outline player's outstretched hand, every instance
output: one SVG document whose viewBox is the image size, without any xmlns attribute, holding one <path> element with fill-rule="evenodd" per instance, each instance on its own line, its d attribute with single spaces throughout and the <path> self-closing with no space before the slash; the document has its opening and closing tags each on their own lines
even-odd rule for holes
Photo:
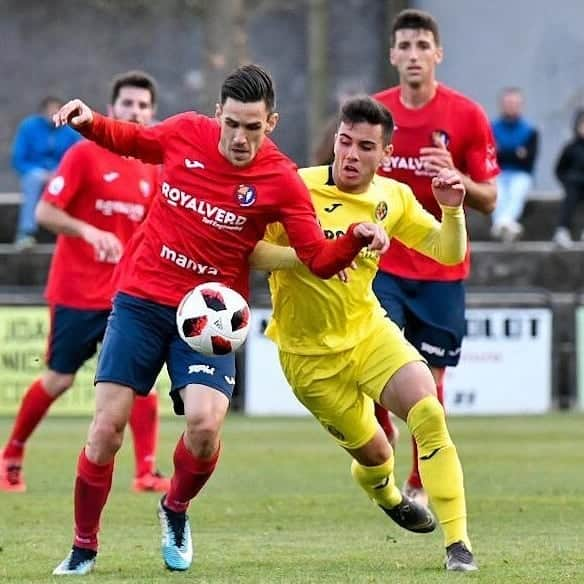
<svg viewBox="0 0 584 584">
<path fill-rule="evenodd" d="M 462 205 L 466 192 L 461 176 L 458 171 L 449 169 L 442 169 L 432 180 L 432 190 L 438 203 L 445 206 L 456 207 Z"/>
<path fill-rule="evenodd" d="M 115 263 L 119 262 L 123 251 L 123 247 L 121 242 L 113 233 L 98 229 L 90 225 L 86 225 L 82 231 L 82 238 L 94 248 L 97 261 L 111 263 Z"/>
<path fill-rule="evenodd" d="M 448 149 L 446 139 L 438 133 L 435 132 L 432 137 L 433 146 L 420 148 L 420 159 L 426 172 L 430 173 L 431 176 L 438 174 L 441 169 L 449 169 L 454 170 L 455 168 L 451 153 Z"/>
<path fill-rule="evenodd" d="M 53 115 L 53 121 L 56 127 L 64 126 L 69 123 L 72 127 L 77 128 L 92 122 L 93 118 L 92 109 L 79 99 L 74 99 L 64 104 L 57 113 Z"/>
<path fill-rule="evenodd" d="M 384 228 L 378 224 L 365 222 L 356 225 L 354 229 L 354 234 L 359 237 L 368 241 L 368 249 L 382 253 L 384 253 L 389 248 L 389 238 Z"/>
</svg>

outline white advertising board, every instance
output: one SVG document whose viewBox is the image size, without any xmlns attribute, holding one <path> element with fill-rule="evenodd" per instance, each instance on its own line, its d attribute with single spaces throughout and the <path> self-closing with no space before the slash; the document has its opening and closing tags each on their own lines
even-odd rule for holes
<svg viewBox="0 0 584 584">
<path fill-rule="evenodd" d="M 448 414 L 532 414 L 548 412 L 551 408 L 552 378 L 552 314 L 549 308 L 467 308 L 467 336 L 463 343 L 460 364 L 455 368 L 448 368 L 445 381 L 445 406 Z"/>
<path fill-rule="evenodd" d="M 543 413 L 551 409 L 552 369 L 552 314 L 549 308 L 475 308 L 467 310 L 468 334 L 464 341 L 460 365 L 455 368 L 448 368 L 445 382 L 446 392 L 446 409 L 449 415 L 530 414 Z M 303 415 L 307 413 L 303 406 L 296 400 L 281 371 L 276 346 L 262 334 L 271 309 L 254 309 L 252 326 L 246 345 L 245 413 L 253 415 Z"/>
<path fill-rule="evenodd" d="M 281 369 L 276 345 L 264 335 L 264 330 L 271 313 L 271 309 L 253 309 L 251 326 L 245 346 L 245 389 L 244 412 L 251 415 L 308 415 L 307 411 L 296 399 L 283 374 Z"/>
</svg>

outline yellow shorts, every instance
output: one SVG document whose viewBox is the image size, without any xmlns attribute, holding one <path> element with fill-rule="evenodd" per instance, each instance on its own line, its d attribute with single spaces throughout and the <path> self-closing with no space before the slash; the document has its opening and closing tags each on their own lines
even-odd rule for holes
<svg viewBox="0 0 584 584">
<path fill-rule="evenodd" d="M 298 399 L 336 440 L 342 446 L 349 449 L 359 448 L 371 440 L 377 431 L 378 426 L 374 413 L 374 401 L 378 402 L 383 389 L 395 372 L 407 363 L 424 360 L 415 348 L 407 341 L 398 327 L 387 318 L 379 320 L 368 336 L 352 349 L 335 354 L 310 356 L 280 352 L 280 360 L 284 374 Z"/>
</svg>

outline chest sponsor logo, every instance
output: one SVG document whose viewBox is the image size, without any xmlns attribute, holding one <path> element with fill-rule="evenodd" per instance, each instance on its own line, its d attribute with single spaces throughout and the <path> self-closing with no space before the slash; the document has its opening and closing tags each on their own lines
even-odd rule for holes
<svg viewBox="0 0 584 584">
<path fill-rule="evenodd" d="M 194 213 L 202 217 L 202 222 L 217 229 L 223 230 L 242 231 L 247 219 L 246 217 L 221 208 L 172 186 L 168 182 L 163 182 L 161 190 L 168 204 L 176 208 L 181 207 Z"/>
<path fill-rule="evenodd" d="M 390 173 L 393 171 L 407 171 L 412 172 L 417 176 L 426 176 L 431 177 L 434 173 L 425 169 L 424 164 L 420 157 L 414 156 L 405 156 L 391 155 L 393 156 L 384 157 L 381 162 L 380 165 L 381 170 L 386 173 Z"/>
<path fill-rule="evenodd" d="M 200 263 L 189 257 L 163 244 L 161 248 L 160 255 L 161 258 L 174 264 L 183 269 L 202 275 L 206 275 L 215 276 L 219 274 L 218 268 Z"/>
<path fill-rule="evenodd" d="M 187 169 L 204 169 L 205 167 L 204 163 L 201 162 L 197 160 L 186 158 L 184 160 L 184 164 Z"/>
<path fill-rule="evenodd" d="M 362 248 L 359 253 L 358 257 L 363 259 L 370 260 L 379 261 L 379 254 L 377 251 L 366 249 L 368 248 Z M 345 235 L 345 231 L 341 230 L 324 229 L 323 232 L 326 239 L 337 239 Z"/>
<path fill-rule="evenodd" d="M 252 205 L 256 202 L 257 196 L 257 192 L 254 186 L 243 184 L 239 184 L 235 191 L 235 197 L 240 206 L 244 207 L 248 207 Z"/>
<path fill-rule="evenodd" d="M 47 189 L 49 193 L 54 196 L 58 196 L 61 192 L 65 185 L 65 181 L 63 176 L 59 175 L 52 178 L 48 185 Z"/>
<path fill-rule="evenodd" d="M 376 206 L 374 215 L 376 220 L 378 221 L 382 221 L 383 220 L 387 217 L 388 213 L 388 205 L 386 201 L 380 201 Z"/>
<path fill-rule="evenodd" d="M 143 204 L 135 203 L 131 203 L 123 201 L 102 199 L 101 198 L 96 200 L 95 205 L 95 209 L 104 215 L 109 217 L 118 214 L 127 216 L 132 221 L 138 222 L 142 221 L 145 215 L 145 208 Z"/>
<path fill-rule="evenodd" d="M 118 172 L 112 171 L 113 172 L 105 173 L 103 176 L 104 181 L 108 183 L 110 183 L 116 180 L 120 176 Z"/>
</svg>

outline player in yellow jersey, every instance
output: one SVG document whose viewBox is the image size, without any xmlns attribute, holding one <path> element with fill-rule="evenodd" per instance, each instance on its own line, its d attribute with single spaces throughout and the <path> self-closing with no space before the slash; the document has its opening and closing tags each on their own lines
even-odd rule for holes
<svg viewBox="0 0 584 584">
<path fill-rule="evenodd" d="M 461 571 L 477 570 L 467 532 L 462 468 L 447 428 L 443 409 L 437 399 L 434 380 L 423 358 L 385 314 L 371 290 L 378 262 L 376 253 L 363 249 L 356 261 L 357 266 L 346 283 L 337 278 L 324 281 L 316 278 L 302 265 L 293 261 L 293 252 L 284 247 L 271 256 L 267 246 L 263 263 L 256 252 L 255 266 L 273 269 L 270 282 L 274 313 L 265 333 L 278 344 L 281 365 L 294 393 L 338 443 L 353 457 L 351 474 L 371 499 L 400 526 L 415 532 L 431 532 L 436 525 L 430 510 L 404 496 L 395 485 L 393 451 L 374 415 L 374 402 L 380 403 L 404 420 L 419 445 L 420 469 L 430 500 L 444 533 L 447 569 Z M 383 156 L 390 156 L 393 122 L 390 113 L 374 99 L 360 95 L 344 103 L 335 142 L 335 159 L 332 166 L 306 168 L 299 172 L 309 188 L 323 230 L 330 239 L 343 235 L 352 223 L 371 220 L 384 226 L 387 234 L 445 264 L 456 264 L 464 258 L 466 250 L 466 231 L 462 205 L 465 191 L 458 172 L 444 169 L 432 182 L 433 191 L 443 210 L 442 224 L 423 209 L 407 185 L 374 174 Z M 266 233 L 266 241 L 287 247 L 287 238 L 280 224 L 271 224 Z"/>
</svg>

